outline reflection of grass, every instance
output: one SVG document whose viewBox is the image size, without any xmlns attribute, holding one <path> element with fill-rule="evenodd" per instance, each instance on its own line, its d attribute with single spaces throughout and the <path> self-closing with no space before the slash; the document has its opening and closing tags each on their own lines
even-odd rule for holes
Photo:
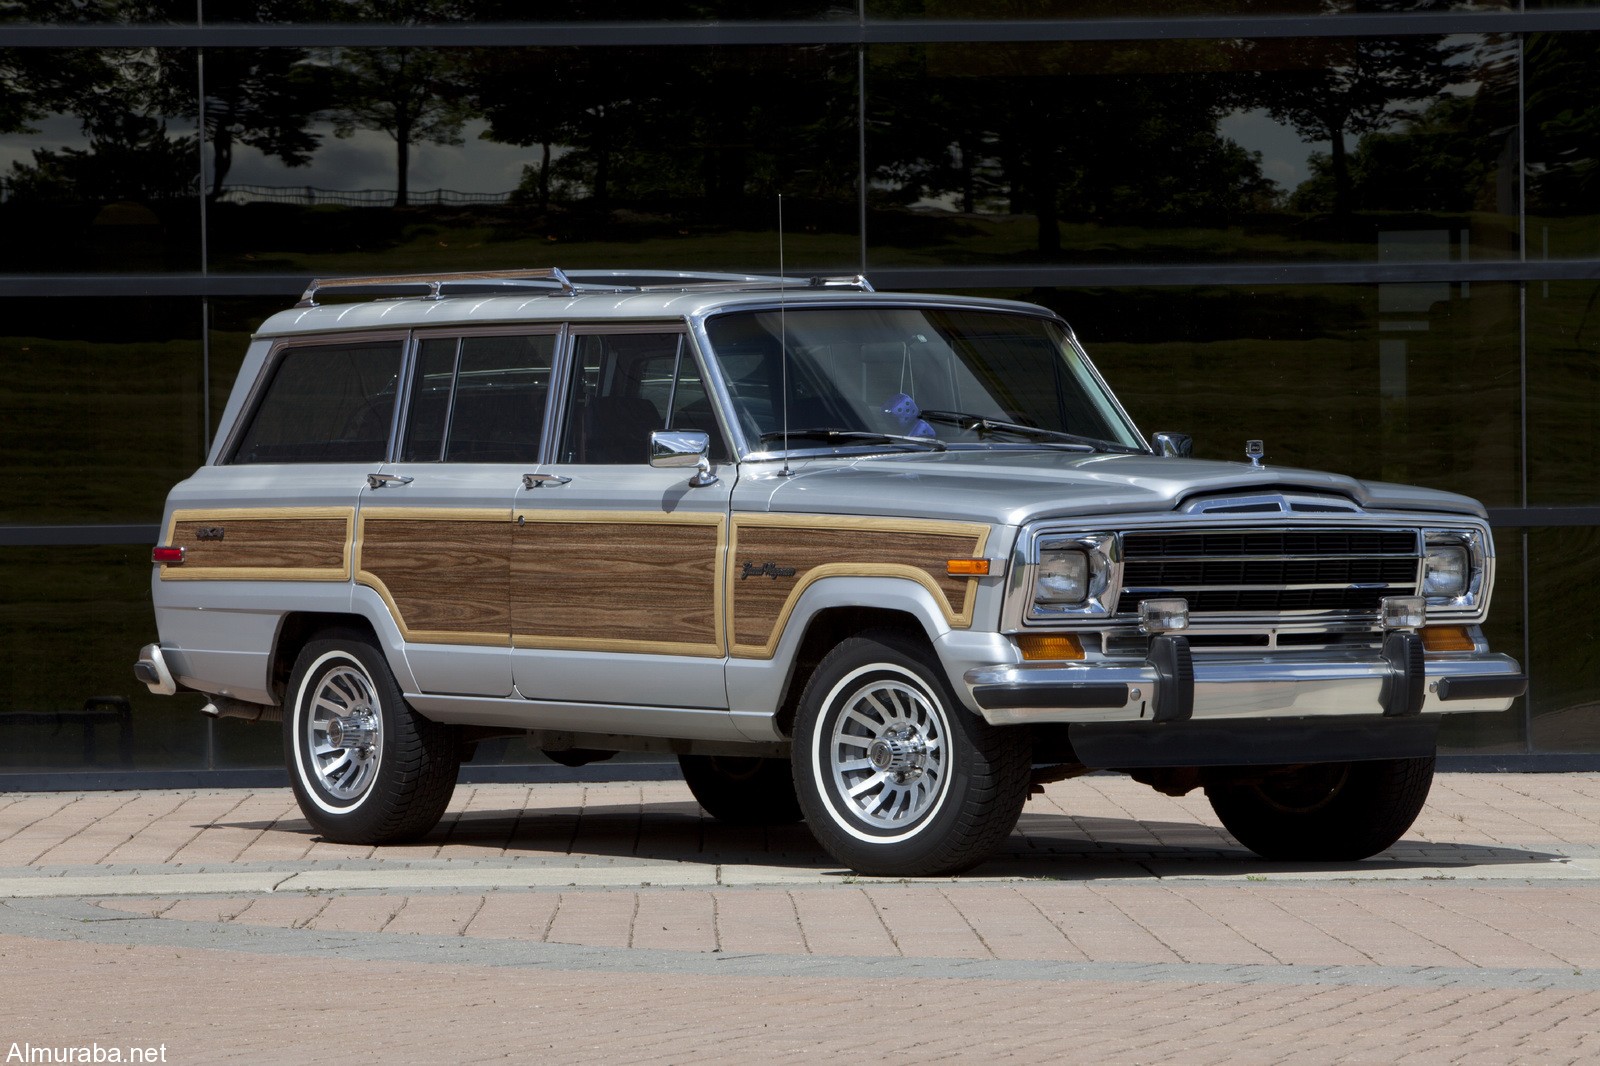
<svg viewBox="0 0 1600 1066">
<path fill-rule="evenodd" d="M 80 709 L 88 696 L 125 696 L 134 706 L 135 766 L 148 769 L 191 768 L 205 765 L 206 724 L 197 711 L 203 701 L 197 696 L 155 697 L 131 676 L 139 648 L 157 637 L 149 590 L 150 569 L 148 548 L 1 548 L 7 593 L 0 601 L 0 639 L 11 652 L 11 666 L 0 679 L 0 770 L 82 769 L 82 730 L 76 725 L 8 724 L 4 711 L 59 711 Z M 236 761 L 265 765 L 278 763 L 278 732 L 267 726 L 259 739 L 251 738 L 256 751 L 234 753 Z M 117 769 L 117 729 L 106 723 L 96 731 L 97 769 Z"/>
</svg>

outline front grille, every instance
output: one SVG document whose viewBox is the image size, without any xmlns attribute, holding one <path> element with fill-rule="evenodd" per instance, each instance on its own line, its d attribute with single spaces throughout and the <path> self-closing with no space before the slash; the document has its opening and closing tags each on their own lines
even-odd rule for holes
<svg viewBox="0 0 1600 1066">
<path fill-rule="evenodd" d="M 1420 535 L 1408 529 L 1328 528 L 1321 529 L 1136 532 L 1123 535 L 1123 588 L 1117 612 L 1136 615 L 1141 600 L 1179 595 L 1189 602 L 1191 615 L 1275 615 L 1296 612 L 1375 613 L 1384 597 L 1416 595 L 1420 569 Z"/>
</svg>

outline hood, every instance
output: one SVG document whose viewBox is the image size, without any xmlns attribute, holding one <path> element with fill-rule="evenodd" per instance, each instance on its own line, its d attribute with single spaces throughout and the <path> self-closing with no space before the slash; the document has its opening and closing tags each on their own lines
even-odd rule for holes
<svg viewBox="0 0 1600 1066">
<path fill-rule="evenodd" d="M 1423 488 L 1364 481 L 1329 473 L 1291 468 L 1141 455 L 990 450 L 790 460 L 791 476 L 780 476 L 781 462 L 744 464 L 734 496 L 735 510 L 859 514 L 950 519 L 1016 525 L 1043 518 L 1168 512 L 1197 496 L 1293 491 L 1346 497 L 1365 509 L 1484 515 L 1482 506 L 1468 497 Z"/>
</svg>

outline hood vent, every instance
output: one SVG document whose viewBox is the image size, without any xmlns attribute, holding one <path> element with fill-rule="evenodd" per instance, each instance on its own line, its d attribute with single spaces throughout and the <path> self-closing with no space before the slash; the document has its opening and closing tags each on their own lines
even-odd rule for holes
<svg viewBox="0 0 1600 1066">
<path fill-rule="evenodd" d="M 1351 501 L 1342 497 L 1326 495 L 1275 493 L 1257 493 L 1246 496 L 1204 497 L 1188 501 L 1178 508 L 1179 512 L 1191 514 L 1258 515 L 1267 514 L 1359 514 L 1362 510 Z"/>
</svg>

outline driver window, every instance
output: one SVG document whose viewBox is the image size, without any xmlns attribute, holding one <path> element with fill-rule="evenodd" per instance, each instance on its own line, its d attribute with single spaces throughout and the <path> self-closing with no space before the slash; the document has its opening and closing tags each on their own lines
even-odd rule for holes
<svg viewBox="0 0 1600 1066">
<path fill-rule="evenodd" d="M 656 334 L 585 334 L 577 337 L 559 461 L 569 463 L 612 464 L 646 464 L 650 432 L 663 429 L 693 429 L 711 434 L 711 459 L 725 460 L 727 451 L 697 365 L 683 333 Z"/>
</svg>

